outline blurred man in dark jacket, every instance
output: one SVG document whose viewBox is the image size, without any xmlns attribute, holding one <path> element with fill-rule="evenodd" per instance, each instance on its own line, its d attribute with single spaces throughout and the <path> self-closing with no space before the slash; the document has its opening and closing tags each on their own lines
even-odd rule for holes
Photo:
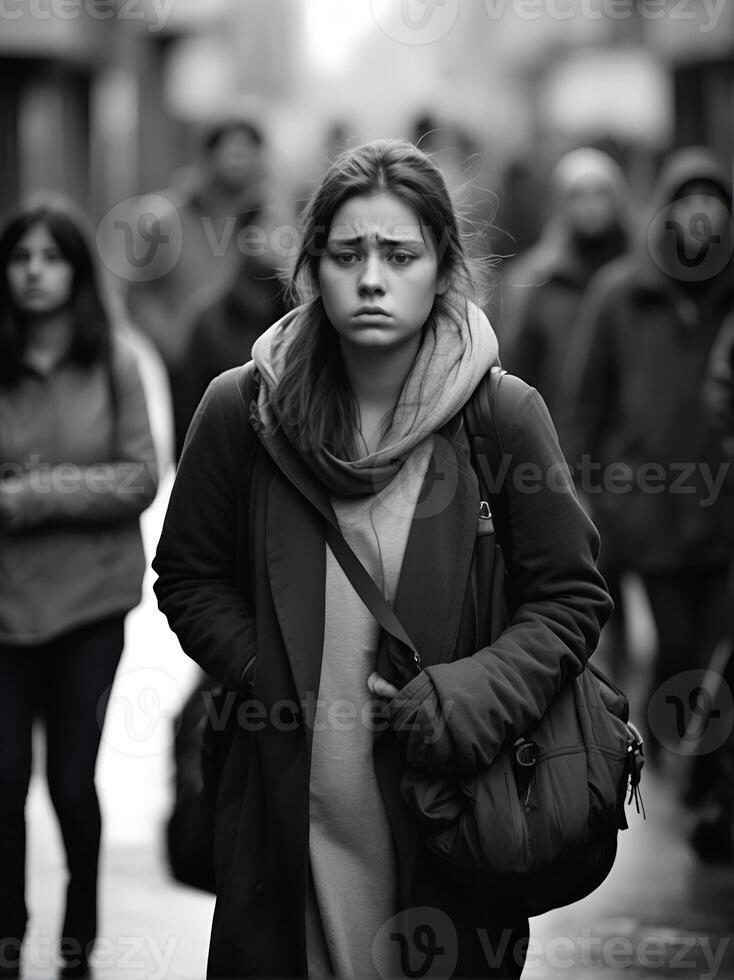
<svg viewBox="0 0 734 980">
<path fill-rule="evenodd" d="M 183 352 L 177 374 L 178 395 L 175 401 L 175 418 L 177 457 L 179 457 L 190 421 L 210 381 L 220 373 L 250 360 L 252 345 L 261 333 L 286 313 L 282 284 L 275 269 L 264 257 L 243 255 L 238 270 L 229 284 L 201 291 L 192 301 L 186 333 L 189 338 Z"/>
<path fill-rule="evenodd" d="M 582 488 L 588 493 L 603 542 L 614 541 L 625 567 L 638 571 L 644 583 L 657 630 L 658 646 L 652 692 L 678 673 L 705 665 L 724 628 L 724 595 L 728 557 L 726 533 L 734 515 L 734 485 L 723 451 L 703 412 L 701 394 L 713 341 L 734 303 L 734 283 L 732 278 L 731 175 L 707 150 L 694 148 L 674 153 L 661 173 L 645 240 L 630 255 L 602 270 L 592 283 L 580 316 L 570 357 L 569 383 L 573 397 L 566 442 Z M 670 749 L 676 744 L 672 709 L 669 736 L 661 739 Z M 660 743 L 652 737 L 648 754 L 655 755 Z"/>
<path fill-rule="evenodd" d="M 716 690 L 709 705 L 729 731 L 725 743 L 710 754 L 707 761 L 707 793 L 701 796 L 702 811 L 697 820 L 690 838 L 691 844 L 699 856 L 710 862 L 731 863 L 734 858 L 734 731 L 732 727 L 732 711 L 731 692 L 734 687 L 734 537 L 729 540 L 731 557 L 726 602 L 726 635 L 709 664 Z M 712 350 L 704 391 L 704 403 L 713 428 L 720 434 L 727 457 L 734 462 L 734 316 L 730 316 L 722 328 Z"/>
<path fill-rule="evenodd" d="M 204 288 L 216 289 L 230 283 L 236 274 L 242 259 L 241 232 L 253 223 L 263 207 L 265 160 L 264 134 L 253 120 L 236 116 L 223 119 L 210 128 L 203 139 L 199 163 L 161 192 L 140 198 L 126 224 L 134 236 L 130 251 L 138 256 L 136 277 L 128 282 L 127 301 L 133 322 L 157 345 L 168 370 L 176 419 L 182 418 L 180 369 L 190 337 L 192 304 L 197 293 Z M 176 441 L 180 445 L 185 431 L 176 433 Z"/>
</svg>

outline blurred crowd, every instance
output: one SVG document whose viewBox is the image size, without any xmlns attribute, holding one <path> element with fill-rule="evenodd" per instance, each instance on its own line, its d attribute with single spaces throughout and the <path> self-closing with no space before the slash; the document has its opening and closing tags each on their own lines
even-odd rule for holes
<svg viewBox="0 0 734 980">
<path fill-rule="evenodd" d="M 600 147 L 580 146 L 558 160 L 547 179 L 515 160 L 491 195 L 466 186 L 467 163 L 475 152 L 469 135 L 417 118 L 411 138 L 437 159 L 475 230 L 474 264 L 486 281 L 486 308 L 500 341 L 501 365 L 536 387 L 548 405 L 576 485 L 602 536 L 600 565 L 617 606 L 596 657 L 623 686 L 632 680 L 626 582 L 633 575 L 644 587 L 658 644 L 645 704 L 686 702 L 676 738 L 691 760 L 683 794 L 698 815 L 690 843 L 705 860 L 732 862 L 734 747 L 731 731 L 709 751 L 690 750 L 691 730 L 730 710 L 734 627 L 734 253 L 731 163 L 698 146 L 676 151 L 664 161 L 647 201 L 634 200 L 621 164 Z M 135 520 L 153 495 L 158 472 L 169 462 L 161 420 L 142 421 L 142 388 L 169 386 L 176 459 L 208 382 L 222 371 L 249 360 L 253 341 L 289 308 L 283 285 L 289 256 L 288 234 L 270 234 L 267 139 L 257 121 L 239 118 L 212 126 L 201 143 L 199 164 L 136 201 L 126 222 L 140 274 L 124 284 L 124 317 L 100 312 L 108 301 L 94 280 L 92 251 L 79 244 L 85 221 L 57 204 L 25 205 L 0 230 L 0 463 L 0 601 L 3 625 L 17 615 L 15 634 L 0 634 L 0 719 L 17 727 L 32 681 L 14 674 L 8 651 L 24 644 L 51 647 L 76 628 L 80 611 L 95 603 L 107 657 L 96 681 L 87 676 L 87 704 L 97 712 L 83 746 L 72 746 L 50 774 L 67 845 L 84 883 L 95 877 L 99 818 L 92 786 L 100 692 L 109 684 L 121 651 L 121 619 L 138 598 L 142 572 Z M 120 521 L 99 546 L 103 494 L 72 495 L 54 467 L 70 457 L 84 461 L 78 480 L 111 458 L 138 464 L 143 490 L 133 498 L 123 492 L 124 472 L 109 474 Z M 0 826 L 0 864 L 17 866 L 27 771 L 16 758 L 12 781 L 4 772 Z M 82 403 L 77 374 L 60 375 L 70 337 L 82 363 L 93 363 L 95 352 L 112 349 L 111 370 L 87 380 Z M 656 725 L 652 710 L 643 721 L 648 762 L 664 771 L 678 748 Z M 30 486 L 34 474 L 10 466 L 33 442 L 51 473 L 43 494 Z M 71 894 L 68 935 L 94 934 L 94 912 Z M 64 521 L 67 539 L 50 552 L 39 528 L 53 518 Z M 351 142 L 348 127 L 340 125 L 324 136 L 324 160 Z M 32 337 L 21 338 L 11 329 L 12 312 L 21 309 L 35 326 Z M 69 786 L 69 759 L 80 758 L 85 786 Z M 691 670 L 710 678 L 683 689 L 678 681 Z M 74 830 L 81 812 L 91 830 L 78 842 Z M 44 595 L 47 622 L 35 614 L 33 596 Z M 19 933 L 25 910 L 14 910 Z M 76 559 L 60 568 L 61 552 Z"/>
</svg>

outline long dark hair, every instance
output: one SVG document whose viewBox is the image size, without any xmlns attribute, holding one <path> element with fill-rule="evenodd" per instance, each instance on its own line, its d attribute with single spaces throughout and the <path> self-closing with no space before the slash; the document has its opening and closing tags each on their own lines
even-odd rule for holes
<svg viewBox="0 0 734 980">
<path fill-rule="evenodd" d="M 69 356 L 78 363 L 89 364 L 109 356 L 111 330 L 110 319 L 101 295 L 93 252 L 88 242 L 83 219 L 72 204 L 60 195 L 43 193 L 35 196 L 17 207 L 6 219 L 0 231 L 0 385 L 12 386 L 20 376 L 22 360 L 27 340 L 23 314 L 16 305 L 11 294 L 7 275 L 8 265 L 14 248 L 27 231 L 38 225 L 45 225 L 66 260 L 73 266 L 73 275 L 69 310 L 74 329 Z"/>
<path fill-rule="evenodd" d="M 271 399 L 276 415 L 288 439 L 308 454 L 324 447 L 342 459 L 350 458 L 356 450 L 355 439 L 357 406 L 345 374 L 336 332 L 327 319 L 319 294 L 318 271 L 334 216 L 347 199 L 386 191 L 410 206 L 433 239 L 438 261 L 438 274 L 449 286 L 445 293 L 438 295 L 425 329 L 433 329 L 442 313 L 455 321 L 464 316 L 467 298 L 474 295 L 474 286 L 456 214 L 441 172 L 426 154 L 405 140 L 377 140 L 342 153 L 326 172 L 303 214 L 301 240 L 290 280 L 290 296 L 293 301 L 307 303 L 305 325 L 289 348 L 284 372 Z"/>
</svg>

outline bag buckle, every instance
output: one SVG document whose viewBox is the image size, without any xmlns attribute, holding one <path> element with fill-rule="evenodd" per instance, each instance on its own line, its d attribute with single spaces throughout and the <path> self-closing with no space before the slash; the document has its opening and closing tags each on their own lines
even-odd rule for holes
<svg viewBox="0 0 734 980">
<path fill-rule="evenodd" d="M 627 749 L 629 764 L 629 791 L 628 804 L 634 800 L 637 813 L 642 813 L 643 819 L 647 819 L 640 789 L 641 776 L 645 761 L 644 756 L 644 741 L 641 734 L 634 724 L 627 722 L 627 726 L 632 736 L 632 740 Z"/>
</svg>

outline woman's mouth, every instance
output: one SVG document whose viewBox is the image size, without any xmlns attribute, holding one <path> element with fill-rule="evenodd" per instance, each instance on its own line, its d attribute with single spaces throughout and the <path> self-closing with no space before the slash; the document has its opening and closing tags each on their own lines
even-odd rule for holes
<svg viewBox="0 0 734 980">
<path fill-rule="evenodd" d="M 380 316 L 389 317 L 390 315 L 387 311 L 380 307 L 376 306 L 362 306 L 356 310 L 355 315 L 358 316 Z"/>
</svg>

